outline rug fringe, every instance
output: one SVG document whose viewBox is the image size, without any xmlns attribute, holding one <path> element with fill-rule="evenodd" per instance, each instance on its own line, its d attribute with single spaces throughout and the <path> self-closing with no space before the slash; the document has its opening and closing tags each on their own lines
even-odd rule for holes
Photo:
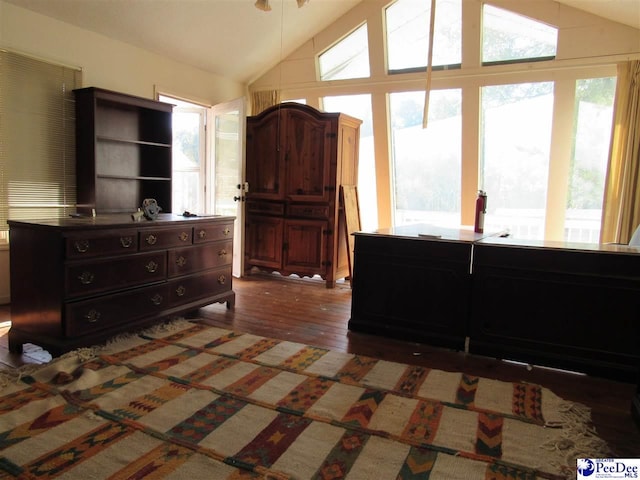
<svg viewBox="0 0 640 480">
<path fill-rule="evenodd" d="M 597 436 L 596 429 L 592 426 L 591 411 L 587 406 L 575 402 L 561 401 L 557 406 L 560 413 L 561 421 L 552 423 L 546 426 L 558 429 L 559 435 L 542 446 L 545 450 L 553 452 L 563 461 L 552 461 L 551 465 L 563 473 L 568 480 L 575 478 L 578 458 L 606 458 L 612 455 L 611 450 L 605 441 Z"/>
<path fill-rule="evenodd" d="M 11 384 L 15 384 L 19 383 L 22 377 L 30 375 L 41 368 L 42 365 L 31 365 L 26 365 L 13 369 L 6 369 L 0 370 L 0 392 L 7 388 Z"/>
<path fill-rule="evenodd" d="M 149 339 L 143 339 L 142 336 L 152 337 L 159 336 L 159 337 L 179 331 L 193 325 L 193 321 L 187 320 L 181 317 L 177 317 L 165 322 L 154 325 L 141 331 L 124 333 L 113 337 L 104 344 L 93 348 L 95 349 L 95 356 L 102 354 L 112 354 L 118 351 L 132 347 L 135 342 L 145 343 Z"/>
<path fill-rule="evenodd" d="M 48 368 L 58 362 L 72 358 L 76 359 L 79 364 L 95 358 L 101 354 L 112 351 L 118 348 L 128 341 L 139 338 L 140 335 L 146 335 L 151 336 L 174 332 L 185 328 L 193 323 L 181 317 L 176 317 L 164 321 L 139 331 L 123 333 L 112 337 L 103 344 L 75 349 L 53 359 L 49 363 L 43 364 L 30 364 L 15 368 L 4 368 L 0 369 L 0 392 L 7 388 L 12 384 L 18 384 L 23 377 L 32 375 L 44 368 Z"/>
</svg>

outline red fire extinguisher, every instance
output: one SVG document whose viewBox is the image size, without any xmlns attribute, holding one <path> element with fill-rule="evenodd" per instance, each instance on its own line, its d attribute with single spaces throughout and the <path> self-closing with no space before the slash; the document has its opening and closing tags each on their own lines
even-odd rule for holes
<svg viewBox="0 0 640 480">
<path fill-rule="evenodd" d="M 486 213 L 487 199 L 487 194 L 483 190 L 479 190 L 478 195 L 476 200 L 475 219 L 474 231 L 478 233 L 483 233 L 484 229 L 484 221 Z"/>
</svg>

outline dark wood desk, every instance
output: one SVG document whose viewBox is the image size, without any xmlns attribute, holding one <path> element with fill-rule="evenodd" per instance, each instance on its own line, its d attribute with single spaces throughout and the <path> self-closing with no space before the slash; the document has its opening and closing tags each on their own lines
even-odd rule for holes
<svg viewBox="0 0 640 480">
<path fill-rule="evenodd" d="M 631 412 L 636 424 L 640 429 L 640 370 L 639 368 L 638 379 L 637 390 L 632 400 L 631 408 Z"/>
<path fill-rule="evenodd" d="M 612 379 L 635 382 L 640 362 L 640 249 L 618 245 L 572 244 L 561 242 L 520 241 L 507 238 L 486 238 L 474 243 L 470 329 L 470 352 L 583 372 Z"/>
<path fill-rule="evenodd" d="M 640 363 L 640 249 L 627 246 L 520 241 L 506 237 L 476 234 L 471 230 L 439 229 L 426 225 L 414 225 L 370 232 L 355 232 L 353 287 L 350 329 L 405 339 L 517 361 L 577 371 L 628 382 L 636 382 Z M 421 238 L 420 233 L 435 235 Z"/>
<path fill-rule="evenodd" d="M 471 279 L 469 273 L 473 242 L 483 237 L 469 229 L 446 229 L 425 225 L 412 225 L 380 230 L 371 233 L 361 232 L 355 233 L 354 268 L 352 283 L 352 307 L 349 328 L 353 330 L 426 343 L 459 350 L 464 349 L 468 331 L 469 309 L 471 297 Z M 434 237 L 423 237 L 419 234 L 428 234 Z"/>
</svg>

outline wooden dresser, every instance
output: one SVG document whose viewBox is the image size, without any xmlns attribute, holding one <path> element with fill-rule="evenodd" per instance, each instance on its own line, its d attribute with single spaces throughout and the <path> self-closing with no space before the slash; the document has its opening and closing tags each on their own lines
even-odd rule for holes
<svg viewBox="0 0 640 480">
<path fill-rule="evenodd" d="M 72 349 L 99 343 L 120 332 L 130 331 L 164 317 L 181 315 L 215 302 L 226 302 L 229 309 L 234 305 L 235 295 L 232 288 L 232 254 L 234 217 L 220 216 L 185 217 L 163 213 L 155 220 L 134 221 L 131 215 L 106 214 L 94 217 L 66 218 L 37 221 L 10 221 L 11 316 L 12 325 L 9 331 L 9 350 L 14 353 L 21 353 L 25 342 L 41 346 L 55 356 Z"/>
</svg>

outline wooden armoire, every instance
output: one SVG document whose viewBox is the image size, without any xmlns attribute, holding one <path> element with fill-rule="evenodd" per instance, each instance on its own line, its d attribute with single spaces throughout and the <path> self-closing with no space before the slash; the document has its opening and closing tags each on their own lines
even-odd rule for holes
<svg viewBox="0 0 640 480">
<path fill-rule="evenodd" d="M 340 185 L 357 185 L 360 120 L 342 113 L 326 113 L 309 106 L 297 103 L 283 103 L 269 108 L 259 114 L 247 118 L 246 157 L 246 177 L 249 188 L 246 197 L 246 217 L 245 271 L 254 268 L 288 275 L 311 276 L 318 275 L 324 279 L 328 288 L 334 288 L 336 280 L 349 277 L 349 269 L 346 231 L 340 197 Z"/>
</svg>

